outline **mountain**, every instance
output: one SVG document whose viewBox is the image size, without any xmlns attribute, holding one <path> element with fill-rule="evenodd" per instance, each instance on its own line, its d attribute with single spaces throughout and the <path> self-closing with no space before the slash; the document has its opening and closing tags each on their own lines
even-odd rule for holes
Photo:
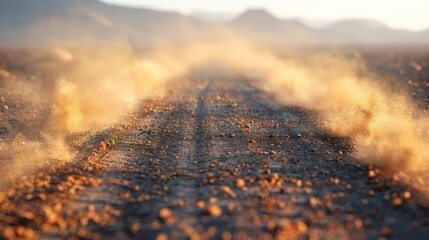
<svg viewBox="0 0 429 240">
<path fill-rule="evenodd" d="M 0 45 L 40 45 L 58 42 L 63 43 L 81 43 L 119 39 L 125 39 L 135 44 L 144 45 L 163 42 L 170 43 L 183 43 L 199 39 L 216 39 L 216 31 L 225 31 L 224 27 L 182 15 L 177 13 L 163 12 L 146 9 L 132 8 L 110 5 L 94 0 L 0 0 Z"/>
<path fill-rule="evenodd" d="M 2 45 L 8 44 L 19 45 L 24 45 L 32 43 L 38 44 L 47 41 L 65 41 L 82 40 L 88 37 L 90 32 L 92 37 L 102 38 L 114 34 L 115 30 L 108 23 L 109 19 L 89 10 L 101 3 L 89 0 L 85 1 L 49 0 L 41 0 L 37 1 L 25 0 L 13 0 L 15 1 L 0 0 L 0 32 L 3 32 L 0 36 L 0 41 Z"/>
<path fill-rule="evenodd" d="M 200 13 L 198 18 L 183 15 L 178 13 L 157 11 L 148 9 L 125 7 L 106 4 L 97 0 L 0 0 L 0 46 L 38 46 L 52 43 L 73 44 L 97 43 L 112 40 L 125 40 L 134 45 L 141 45 L 145 46 L 163 43 L 181 44 L 196 41 L 225 41 L 228 37 L 237 35 L 261 45 L 280 46 L 347 45 L 414 44 L 429 44 L 429 30 L 421 32 L 415 32 L 393 29 L 378 22 L 367 20 L 350 20 L 338 22 L 322 28 L 312 28 L 295 19 L 279 19 L 263 9 L 249 9 L 232 20 L 226 23 L 206 21 L 204 17 L 205 13 Z"/>
<path fill-rule="evenodd" d="M 234 14 L 218 13 L 206 11 L 199 10 L 195 10 L 191 12 L 189 16 L 193 17 L 197 19 L 205 20 L 211 22 L 217 22 L 221 23 L 222 22 L 226 22 L 234 18 L 235 16 Z"/>
<path fill-rule="evenodd" d="M 310 45 L 380 45 L 387 44 L 391 45 L 410 44 L 429 44 L 429 30 L 419 33 L 402 30 L 392 29 L 385 25 L 376 21 L 362 19 L 348 20 L 337 22 L 322 28 L 311 28 L 302 23 L 298 20 L 286 19 L 279 19 L 263 9 L 253 9 L 244 12 L 235 19 L 229 22 L 228 25 L 243 36 L 252 39 L 260 44 L 277 45 L 283 46 Z"/>
<path fill-rule="evenodd" d="M 249 39 L 261 44 L 278 45 L 291 45 L 302 44 L 307 45 L 315 43 L 315 37 L 312 29 L 309 28 L 297 20 L 283 20 L 275 17 L 265 10 L 261 9 L 252 9 L 243 13 L 233 20 L 228 23 L 228 25 L 240 34 Z"/>
<path fill-rule="evenodd" d="M 322 41 L 329 43 L 352 44 L 363 44 L 365 45 L 370 44 L 374 45 L 379 44 L 419 44 L 425 41 L 417 36 L 420 34 L 414 32 L 402 30 L 392 29 L 385 25 L 379 22 L 370 20 L 348 20 L 339 22 L 332 24 L 325 28 L 321 29 L 319 35 Z M 330 36 L 331 38 L 326 38 L 326 36 Z"/>
</svg>

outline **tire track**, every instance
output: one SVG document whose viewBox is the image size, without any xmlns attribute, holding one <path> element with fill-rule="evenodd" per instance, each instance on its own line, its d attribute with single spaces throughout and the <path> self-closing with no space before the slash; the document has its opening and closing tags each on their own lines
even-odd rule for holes
<svg viewBox="0 0 429 240">
<path fill-rule="evenodd" d="M 371 166 L 363 166 L 356 164 L 349 151 L 352 146 L 344 140 L 332 138 L 317 126 L 317 116 L 296 108 L 278 106 L 270 95 L 256 89 L 245 80 L 215 79 L 209 81 L 194 79 L 172 87 L 175 91 L 164 99 L 155 100 L 143 107 L 118 131 L 115 145 L 104 152 L 92 167 L 101 166 L 88 172 L 93 180 L 82 179 L 72 172 L 65 174 L 62 178 L 74 177 L 72 182 L 85 181 L 98 183 L 79 185 L 74 197 L 62 201 L 58 210 L 53 203 L 50 212 L 45 209 L 41 213 L 29 210 L 39 205 L 33 200 L 26 201 L 23 196 L 21 208 L 35 215 L 25 226 L 33 229 L 35 236 L 47 238 L 130 239 L 365 239 L 391 238 L 400 239 L 410 237 L 424 239 L 429 233 L 429 212 L 416 204 L 394 178 Z M 16 220 L 0 216 L 0 226 L 16 226 L 25 221 L 22 216 Z M 49 200 L 60 194 L 58 188 L 46 196 Z M 64 171 L 51 173 L 53 178 Z M 394 198 L 402 199 L 400 204 L 395 203 Z"/>
</svg>

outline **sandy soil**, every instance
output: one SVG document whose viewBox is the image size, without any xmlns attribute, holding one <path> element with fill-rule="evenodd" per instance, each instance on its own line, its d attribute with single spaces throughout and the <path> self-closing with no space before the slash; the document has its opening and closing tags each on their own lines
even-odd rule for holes
<svg viewBox="0 0 429 240">
<path fill-rule="evenodd" d="M 273 101 L 271 96 L 254 88 L 250 82 L 238 79 L 195 79 L 173 87 L 167 97 L 146 101 L 140 109 L 118 128 L 84 137 L 75 160 L 52 165 L 39 173 L 22 178 L 0 193 L 0 226 L 3 238 L 73 238 L 106 239 L 132 238 L 139 239 L 316 239 L 354 239 L 403 238 L 424 239 L 429 235 L 429 211 L 415 203 L 413 195 L 398 184 L 396 180 L 375 167 L 359 165 L 350 154 L 351 144 L 347 140 L 331 137 L 318 127 L 317 118 L 314 114 L 293 108 L 281 107 Z"/>
</svg>

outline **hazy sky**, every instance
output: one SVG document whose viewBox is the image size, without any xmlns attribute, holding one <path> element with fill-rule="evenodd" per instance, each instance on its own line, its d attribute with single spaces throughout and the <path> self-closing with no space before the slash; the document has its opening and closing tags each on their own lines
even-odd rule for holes
<svg viewBox="0 0 429 240">
<path fill-rule="evenodd" d="M 280 18 L 301 18 L 309 20 L 319 20 L 323 22 L 343 19 L 360 18 L 365 18 L 378 20 L 392 27 L 414 30 L 421 30 L 429 28 L 429 0 L 325 0 L 214 0 L 210 1 L 204 0 L 101 0 L 107 2 L 124 5 L 139 6 L 162 10 L 177 11 L 187 14 L 195 10 L 200 10 L 218 13 L 239 13 L 249 8 L 264 8 Z"/>
</svg>

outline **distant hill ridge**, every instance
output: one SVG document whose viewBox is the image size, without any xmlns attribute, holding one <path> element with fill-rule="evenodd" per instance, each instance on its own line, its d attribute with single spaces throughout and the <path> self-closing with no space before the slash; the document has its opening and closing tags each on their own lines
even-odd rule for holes
<svg viewBox="0 0 429 240">
<path fill-rule="evenodd" d="M 382 23 L 376 21 L 364 19 L 355 19 L 336 22 L 323 28 L 311 28 L 303 24 L 299 20 L 283 19 L 279 19 L 272 15 L 268 11 L 261 9 L 251 9 L 246 11 L 228 23 L 231 27 L 240 32 L 246 37 L 254 39 L 262 44 L 267 43 L 287 44 L 318 45 L 337 45 L 360 44 L 364 45 L 373 44 L 429 44 L 429 29 L 421 32 L 415 32 L 393 29 Z M 259 34 L 263 31 L 264 35 Z"/>
<path fill-rule="evenodd" d="M 78 43 L 96 41 L 103 41 L 120 38 L 137 45 L 150 45 L 158 43 L 170 43 L 181 44 L 196 40 L 212 41 L 217 40 L 221 41 L 224 34 L 238 34 L 260 44 L 287 46 L 293 45 L 378 44 L 429 44 L 429 30 L 418 32 L 392 29 L 381 23 L 369 20 L 350 20 L 337 22 L 323 28 L 311 28 L 297 20 L 281 19 L 274 16 L 264 9 L 251 9 L 244 12 L 232 20 L 225 23 L 215 23 L 172 12 L 164 12 L 141 8 L 132 8 L 106 4 L 97 0 L 0 0 L 0 46 L 21 45 L 40 45 L 52 43 Z"/>
<path fill-rule="evenodd" d="M 180 43 L 189 41 L 196 38 L 216 38 L 212 33 L 225 27 L 171 12 L 164 12 L 140 8 L 133 8 L 110 5 L 94 0 L 0 0 L 0 45 L 41 45 L 51 43 L 76 43 L 111 40 L 120 38 L 139 45 L 148 45 L 161 42 Z"/>
</svg>

